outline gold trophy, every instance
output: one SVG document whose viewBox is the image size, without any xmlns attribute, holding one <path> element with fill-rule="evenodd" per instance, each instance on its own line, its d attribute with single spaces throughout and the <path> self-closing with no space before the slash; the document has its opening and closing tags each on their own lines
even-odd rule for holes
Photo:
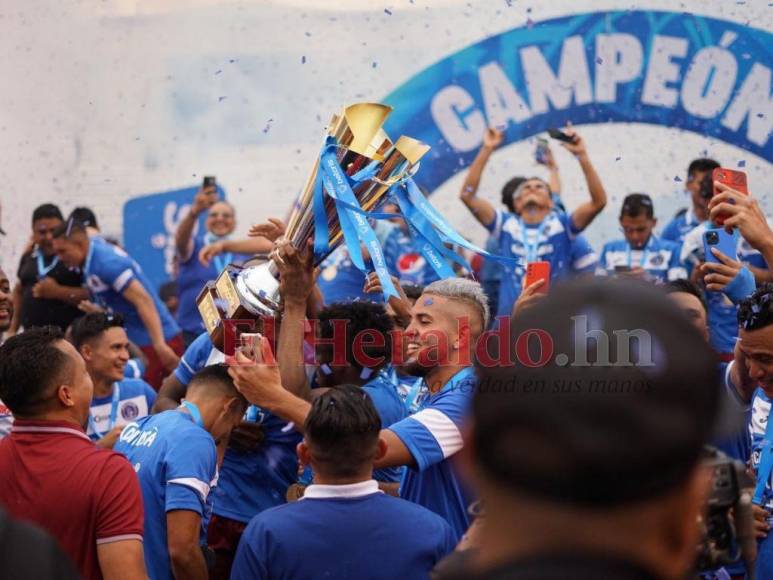
<svg viewBox="0 0 773 580">
<path fill-rule="evenodd" d="M 390 187 L 406 176 L 414 173 L 422 156 L 429 150 L 429 146 L 409 137 L 401 136 L 394 144 L 381 127 L 392 109 L 387 105 L 372 103 L 361 103 L 346 107 L 341 114 L 333 117 L 328 133 L 336 142 L 336 158 L 342 171 L 349 176 L 375 163 L 376 167 L 373 176 L 354 185 L 352 189 L 361 208 L 366 211 L 376 210 L 383 201 Z M 197 304 L 206 328 L 214 344 L 222 350 L 225 320 L 261 320 L 265 317 L 276 317 L 281 311 L 278 271 L 273 259 L 267 259 L 262 263 L 241 268 L 230 266 L 221 272 L 216 281 L 208 283 L 199 295 Z M 318 160 L 295 204 L 287 225 L 285 236 L 296 248 L 305 248 L 307 241 L 314 236 L 314 214 L 312 205 L 319 164 Z M 324 205 L 328 223 L 329 254 L 343 242 L 343 236 L 335 201 L 325 194 Z M 316 266 L 327 256 L 317 256 Z"/>
</svg>

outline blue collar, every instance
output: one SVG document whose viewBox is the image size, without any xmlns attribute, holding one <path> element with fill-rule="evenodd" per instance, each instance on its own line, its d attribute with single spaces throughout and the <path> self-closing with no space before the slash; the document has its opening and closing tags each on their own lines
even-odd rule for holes
<svg viewBox="0 0 773 580">
<path fill-rule="evenodd" d="M 87 238 L 89 245 L 89 247 L 84 265 L 82 271 L 84 275 L 88 275 L 93 255 L 94 249 L 94 240 L 90 238 Z"/>
<path fill-rule="evenodd" d="M 465 388 L 472 389 L 477 381 L 473 367 L 465 367 L 453 376 L 449 380 L 435 395 L 457 388 Z"/>
<path fill-rule="evenodd" d="M 202 418 L 201 413 L 197 406 L 193 402 L 183 400 L 180 405 L 187 410 L 195 424 L 204 429 L 204 426 Z"/>
</svg>

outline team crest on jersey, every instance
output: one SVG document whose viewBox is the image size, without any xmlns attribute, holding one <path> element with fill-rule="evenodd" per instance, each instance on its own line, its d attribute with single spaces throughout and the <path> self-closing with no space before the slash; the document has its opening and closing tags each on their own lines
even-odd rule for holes
<svg viewBox="0 0 773 580">
<path fill-rule="evenodd" d="M 137 418 L 139 414 L 139 408 L 133 401 L 128 401 L 122 406 L 121 410 L 121 414 L 124 419 L 131 421 Z"/>
<path fill-rule="evenodd" d="M 426 263 L 424 259 L 420 254 L 411 252 L 401 255 L 398 260 L 397 265 L 398 271 L 403 274 L 414 274 L 420 272 L 424 267 Z"/>
<path fill-rule="evenodd" d="M 659 266 L 663 264 L 664 260 L 663 256 L 659 254 L 651 257 L 650 264 L 653 266 Z"/>
<path fill-rule="evenodd" d="M 97 276 L 92 274 L 87 276 L 87 285 L 89 289 L 94 293 L 100 293 L 108 290 L 108 286 Z"/>
</svg>

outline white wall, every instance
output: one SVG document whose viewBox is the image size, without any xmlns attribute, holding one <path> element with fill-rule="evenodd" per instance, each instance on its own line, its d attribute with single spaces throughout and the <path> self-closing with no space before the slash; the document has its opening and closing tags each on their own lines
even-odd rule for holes
<svg viewBox="0 0 773 580">
<path fill-rule="evenodd" d="M 688 11 L 770 30 L 773 26 L 768 0 L 748 0 L 742 4 L 720 0 L 649 1 L 579 0 L 528 1 L 524 0 L 251 0 L 0 0 L 0 160 L 2 225 L 9 235 L 0 239 L 0 263 L 13 272 L 28 233 L 30 212 L 39 203 L 54 201 L 67 211 L 78 204 L 92 205 L 108 234 L 121 236 L 121 208 L 125 200 L 139 194 L 193 185 L 205 174 L 215 174 L 237 206 L 243 232 L 249 223 L 284 213 L 308 173 L 330 115 L 348 102 L 379 99 L 436 60 L 490 35 L 534 21 L 580 12 L 628 8 Z M 687 160 L 708 153 L 730 167 L 745 159 L 752 190 L 773 209 L 766 186 L 773 177 L 772 164 L 744 151 L 697 135 L 642 125 L 597 125 L 581 128 L 612 199 L 612 207 L 589 234 L 596 243 L 617 233 L 615 216 L 624 193 L 644 190 L 656 196 L 656 207 L 664 222 L 685 199 L 673 177 L 684 174 Z M 532 165 L 532 144 L 521 143 L 497 152 L 482 187 L 496 200 L 501 184 L 514 172 L 523 172 Z M 455 198 L 462 174 L 440 187 L 433 201 L 465 233 L 476 231 Z M 575 160 L 561 152 L 559 158 L 570 208 L 585 192 Z"/>
</svg>

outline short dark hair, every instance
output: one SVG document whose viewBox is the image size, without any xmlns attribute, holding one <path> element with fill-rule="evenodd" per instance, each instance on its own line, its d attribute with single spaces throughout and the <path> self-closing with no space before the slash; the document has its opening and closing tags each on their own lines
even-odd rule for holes
<svg viewBox="0 0 773 580">
<path fill-rule="evenodd" d="M 74 221 L 79 222 L 85 226 L 96 228 L 99 228 L 96 217 L 93 211 L 87 207 L 81 206 L 73 209 L 68 218 Z"/>
<path fill-rule="evenodd" d="M 528 180 L 525 176 L 515 176 L 508 181 L 503 187 L 501 191 L 501 203 L 506 206 L 510 212 L 514 212 L 513 197 L 516 191 L 521 184 Z"/>
<path fill-rule="evenodd" d="M 692 179 L 696 172 L 710 172 L 720 167 L 719 163 L 713 159 L 709 158 L 698 158 L 691 161 L 688 167 L 688 179 Z"/>
<path fill-rule="evenodd" d="M 418 299 L 422 294 L 424 290 L 424 285 L 411 283 L 401 284 L 407 298 L 414 301 Z"/>
<path fill-rule="evenodd" d="M 32 328 L 10 338 L 0 348 L 0 398 L 14 414 L 27 415 L 47 398 L 47 391 L 67 380 L 72 371 L 70 357 L 54 344 L 64 339 L 61 329 L 54 326 Z"/>
<path fill-rule="evenodd" d="M 339 477 L 351 477 L 357 475 L 372 460 L 378 441 L 381 428 L 381 420 L 369 395 L 356 385 L 345 384 L 331 388 L 314 400 L 304 426 L 305 437 L 316 462 L 323 464 L 327 475 Z"/>
<path fill-rule="evenodd" d="M 236 397 L 242 401 L 244 408 L 247 406 L 247 401 L 235 385 L 232 378 L 228 372 L 228 366 L 224 364 L 217 364 L 206 366 L 197 372 L 191 379 L 186 390 L 189 392 L 200 389 L 209 394 L 218 394 L 228 397 Z"/>
<path fill-rule="evenodd" d="M 356 301 L 347 303 L 334 303 L 321 310 L 318 315 L 320 336 L 327 339 L 334 337 L 334 329 L 333 320 L 346 320 L 346 362 L 355 367 L 360 369 L 364 366 L 354 357 L 354 338 L 359 334 L 366 331 L 373 331 L 384 336 L 383 347 L 363 342 L 361 351 L 370 358 L 382 358 L 386 361 L 391 360 L 392 350 L 392 344 L 390 332 L 394 329 L 394 321 L 387 315 L 384 305 L 367 301 Z"/>
<path fill-rule="evenodd" d="M 676 279 L 666 283 L 663 288 L 666 294 L 685 293 L 692 295 L 699 299 L 705 311 L 708 310 L 706 299 L 704 294 L 700 288 L 693 282 L 687 279 Z"/>
<path fill-rule="evenodd" d="M 39 206 L 34 209 L 32 215 L 32 224 L 41 219 L 58 219 L 63 221 L 63 216 L 58 206 L 50 203 L 46 203 Z"/>
<path fill-rule="evenodd" d="M 625 216 L 634 218 L 644 214 L 649 219 L 654 218 L 654 208 L 652 200 L 649 195 L 641 193 L 633 193 L 625 197 L 622 204 L 620 216 L 621 218 Z"/>
<path fill-rule="evenodd" d="M 751 331 L 761 329 L 773 324 L 773 283 L 766 283 L 755 290 L 753 294 L 740 303 L 738 313 L 738 320 L 739 324 L 744 330 Z"/>
<path fill-rule="evenodd" d="M 124 321 L 122 315 L 110 313 L 99 312 L 97 313 L 89 313 L 75 320 L 72 325 L 71 332 L 71 336 L 72 342 L 76 349 L 80 349 L 83 344 L 99 336 L 110 328 L 117 327 L 124 327 Z"/>
<path fill-rule="evenodd" d="M 54 239 L 64 238 L 68 239 L 75 234 L 79 234 L 86 235 L 86 225 L 80 221 L 74 220 L 71 216 L 66 221 L 61 224 L 54 230 L 53 235 Z"/>
</svg>

